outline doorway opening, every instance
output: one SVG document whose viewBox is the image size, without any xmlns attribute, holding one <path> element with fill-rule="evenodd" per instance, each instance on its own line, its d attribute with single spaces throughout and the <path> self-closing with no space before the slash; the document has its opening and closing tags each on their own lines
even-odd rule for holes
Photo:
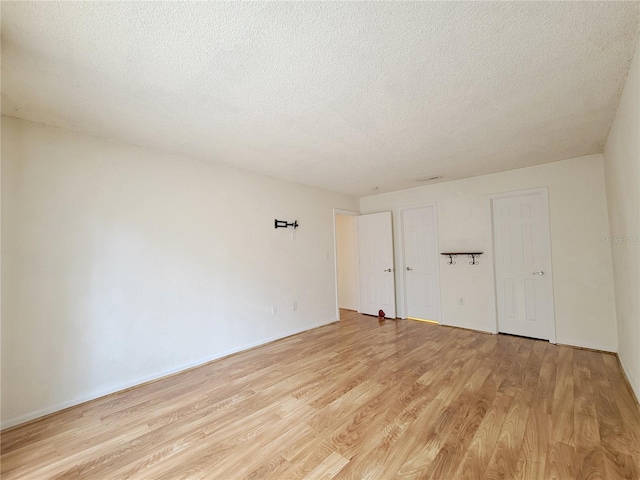
<svg viewBox="0 0 640 480">
<path fill-rule="evenodd" d="M 353 211 L 334 209 L 335 276 L 336 286 L 336 320 L 344 319 L 345 313 L 358 312 L 359 306 L 358 254 L 357 245 L 357 217 L 359 213 Z"/>
<path fill-rule="evenodd" d="M 334 242 L 335 252 L 336 318 L 340 318 L 340 308 L 354 309 L 359 313 L 386 318 L 396 318 L 395 284 L 392 217 L 390 212 L 384 212 L 362 215 L 356 212 L 334 209 Z"/>
</svg>

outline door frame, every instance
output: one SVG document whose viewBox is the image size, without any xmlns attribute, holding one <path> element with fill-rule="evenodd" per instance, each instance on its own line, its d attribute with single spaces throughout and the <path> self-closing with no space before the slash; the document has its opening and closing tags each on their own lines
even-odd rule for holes
<svg viewBox="0 0 640 480">
<path fill-rule="evenodd" d="M 553 257 L 551 237 L 551 231 L 549 201 L 548 186 L 534 188 L 486 195 L 488 218 L 488 231 L 491 247 L 486 259 L 491 260 L 493 281 L 491 282 L 492 296 L 493 297 L 492 308 L 494 320 L 494 329 L 491 333 L 498 334 L 499 330 L 497 287 L 497 277 L 495 257 L 494 215 L 494 200 L 498 199 L 519 197 L 529 195 L 537 194 L 541 195 L 542 202 L 543 206 L 542 211 L 543 219 L 549 227 L 549 235 L 547 241 L 550 255 L 548 295 L 552 303 L 550 310 L 550 329 L 549 342 L 553 344 L 557 343 L 556 334 L 555 305 L 553 279 Z"/>
<path fill-rule="evenodd" d="M 334 257 L 334 270 L 335 298 L 336 321 L 340 320 L 339 294 L 338 275 L 338 260 L 337 231 L 337 227 L 336 214 L 344 215 L 356 217 L 362 214 L 359 212 L 337 208 L 333 208 L 333 235 Z M 356 284 L 355 286 L 358 292 L 360 291 L 359 278 L 359 261 L 356 262 L 358 273 L 356 277 Z M 357 240 L 355 245 L 356 261 L 359 254 L 358 244 Z M 358 311 L 360 308 L 360 297 L 358 293 L 356 300 Z"/>
<path fill-rule="evenodd" d="M 400 234 L 399 235 L 399 259 L 402 266 L 401 285 L 403 302 L 401 315 L 400 318 L 404 319 L 408 319 L 407 291 L 406 270 L 404 244 L 405 239 L 404 218 L 404 212 L 408 210 L 413 210 L 428 207 L 433 207 L 434 215 L 434 222 L 436 234 L 436 249 L 438 256 L 437 267 L 438 285 L 437 293 L 438 297 L 438 324 L 445 325 L 443 320 L 442 309 L 441 284 L 441 276 L 439 254 L 439 242 L 438 213 L 437 202 L 432 202 L 415 205 L 406 206 L 399 209 Z"/>
</svg>

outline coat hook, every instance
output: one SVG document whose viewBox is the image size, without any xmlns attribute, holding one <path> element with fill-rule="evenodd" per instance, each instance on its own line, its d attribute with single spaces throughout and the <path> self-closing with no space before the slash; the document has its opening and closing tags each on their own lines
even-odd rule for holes
<svg viewBox="0 0 640 480">
<path fill-rule="evenodd" d="M 479 263 L 476 259 L 477 256 L 481 254 L 477 253 L 472 253 L 467 256 L 472 259 L 472 261 L 468 263 L 471 265 L 478 265 Z"/>
</svg>

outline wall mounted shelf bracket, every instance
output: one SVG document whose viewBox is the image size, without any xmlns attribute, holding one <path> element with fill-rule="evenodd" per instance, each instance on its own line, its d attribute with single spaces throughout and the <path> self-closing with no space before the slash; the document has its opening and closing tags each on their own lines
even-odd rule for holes
<svg viewBox="0 0 640 480">
<path fill-rule="evenodd" d="M 471 265 L 478 265 L 479 263 L 476 258 L 483 254 L 483 252 L 442 252 L 441 255 L 449 257 L 447 264 L 450 265 L 454 265 L 457 263 L 453 260 L 459 255 L 466 255 L 472 260 L 468 263 Z"/>
<path fill-rule="evenodd" d="M 298 228 L 298 224 L 297 220 L 293 220 L 295 221 L 291 223 L 286 222 L 288 221 L 283 221 L 275 219 L 275 229 L 282 228 L 293 227 L 294 230 Z"/>
</svg>

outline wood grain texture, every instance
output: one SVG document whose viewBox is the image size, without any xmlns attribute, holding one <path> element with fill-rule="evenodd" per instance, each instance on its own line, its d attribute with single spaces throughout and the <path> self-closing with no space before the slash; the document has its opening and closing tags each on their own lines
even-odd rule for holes
<svg viewBox="0 0 640 480">
<path fill-rule="evenodd" d="M 485 479 L 548 479 L 583 478 L 638 479 L 640 450 L 640 410 L 626 383 L 615 356 L 506 335 L 490 335 L 424 323 L 378 319 L 343 310 L 340 322 L 267 344 L 152 383 L 114 394 L 2 432 L 0 476 L 4 479 L 215 479 Z"/>
</svg>

